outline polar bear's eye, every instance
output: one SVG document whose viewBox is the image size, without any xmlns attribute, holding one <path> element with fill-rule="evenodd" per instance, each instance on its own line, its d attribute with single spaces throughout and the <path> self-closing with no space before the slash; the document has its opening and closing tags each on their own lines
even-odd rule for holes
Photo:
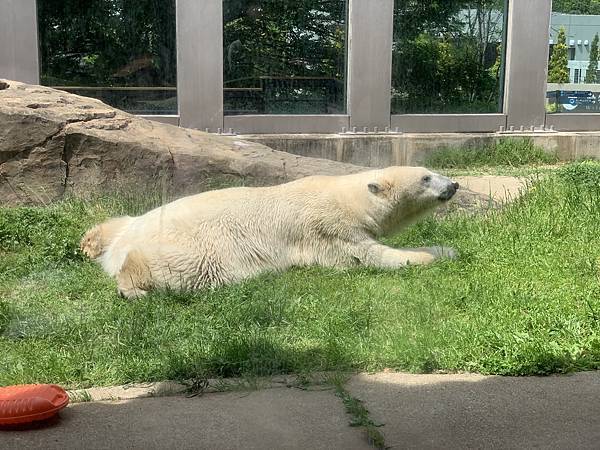
<svg viewBox="0 0 600 450">
<path fill-rule="evenodd" d="M 431 180 L 431 176 L 427 175 L 425 176 L 423 176 L 422 181 L 425 183 L 429 183 Z"/>
</svg>

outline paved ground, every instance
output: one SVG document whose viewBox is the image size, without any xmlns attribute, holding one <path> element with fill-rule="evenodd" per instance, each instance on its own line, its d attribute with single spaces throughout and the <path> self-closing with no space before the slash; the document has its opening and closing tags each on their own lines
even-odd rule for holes
<svg viewBox="0 0 600 450">
<path fill-rule="evenodd" d="M 447 204 L 442 206 L 436 211 L 436 215 L 443 217 L 450 213 L 458 210 L 469 213 L 479 213 L 514 200 L 524 193 L 527 187 L 526 180 L 521 178 L 505 176 L 495 176 L 487 175 L 485 176 L 472 176 L 452 177 L 455 181 L 459 182 L 460 188 L 452 200 Z"/>
<path fill-rule="evenodd" d="M 386 423 L 382 429 L 386 445 L 396 448 L 411 449 L 465 448 L 474 449 L 492 448 L 497 449 L 600 449 L 600 371 L 567 376 L 537 377 L 485 377 L 477 375 L 420 375 L 390 374 L 360 375 L 351 380 L 347 387 L 353 395 L 365 401 L 371 413 L 372 420 Z"/>
<path fill-rule="evenodd" d="M 499 176 L 484 175 L 480 176 L 468 176 L 456 177 L 456 179 L 463 188 L 486 197 L 490 196 L 496 201 L 501 202 L 513 200 L 519 197 L 526 186 L 524 179 L 515 177 L 505 176 Z"/>
<path fill-rule="evenodd" d="M 600 371 L 566 376 L 515 378 L 468 375 L 414 375 L 391 373 L 357 375 L 348 382 L 347 389 L 355 397 L 364 401 L 373 422 L 385 424 L 380 428 L 387 446 L 394 448 L 433 449 L 478 448 L 521 449 L 528 448 L 577 449 L 600 449 Z M 369 449 L 364 430 L 349 426 L 349 417 L 333 390 L 310 391 L 281 387 L 258 391 L 208 394 L 191 398 L 179 396 L 82 403 L 73 404 L 61 413 L 61 419 L 46 427 L 27 431 L 0 431 L 0 449 L 314 449 Z"/>
<path fill-rule="evenodd" d="M 264 391 L 208 394 L 196 397 L 165 397 L 107 402 L 79 403 L 69 407 L 61 413 L 61 420 L 47 428 L 25 431 L 0 431 L 0 449 L 11 449 L 168 449 L 365 449 L 369 448 L 360 429 L 349 427 L 342 403 L 331 390 L 317 392 L 286 388 L 263 390 Z"/>
</svg>

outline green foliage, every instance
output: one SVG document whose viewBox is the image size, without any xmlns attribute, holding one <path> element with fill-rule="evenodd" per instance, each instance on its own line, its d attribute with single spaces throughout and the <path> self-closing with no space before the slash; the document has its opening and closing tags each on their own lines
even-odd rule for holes
<svg viewBox="0 0 600 450">
<path fill-rule="evenodd" d="M 341 0 L 228 0 L 223 3 L 224 29 L 224 99 L 226 113 L 345 113 L 347 1 Z M 394 12 L 393 79 L 393 112 L 498 112 L 501 71 L 498 47 L 502 35 L 504 2 L 500 0 L 462 0 L 418 2 L 411 0 L 396 0 Z M 77 1 L 39 0 L 38 7 L 42 83 L 47 85 L 90 86 L 176 86 L 175 15 L 175 0 L 103 0 Z M 96 96 L 117 107 L 139 112 L 170 111 L 176 107 L 176 99 L 167 91 L 144 92 L 137 101 L 132 93 L 122 94 L 117 91 L 84 92 Z"/>
<path fill-rule="evenodd" d="M 36 249 L 36 257 L 40 259 L 57 261 L 72 260 L 79 260 L 78 244 L 79 232 L 76 225 L 83 212 L 79 205 L 71 205 L 68 215 L 52 207 L 45 209 L 30 207 L 8 208 L 0 206 L 0 251 L 12 252 L 30 249 Z"/>
<path fill-rule="evenodd" d="M 491 145 L 481 147 L 451 148 L 439 149 L 429 155 L 425 162 L 426 166 L 434 168 L 454 169 L 493 166 L 507 166 L 516 167 L 530 165 L 550 164 L 557 162 L 557 158 L 540 147 L 534 146 L 532 139 L 501 139 Z"/>
<path fill-rule="evenodd" d="M 11 315 L 10 312 L 10 308 L 7 302 L 1 298 L 0 299 L 0 335 L 2 334 L 7 327 L 9 323 Z"/>
<path fill-rule="evenodd" d="M 417 2 L 406 0 L 396 0 L 394 15 L 394 34 L 392 84 L 392 113 L 414 113 L 497 112 L 499 107 L 499 83 L 501 76 L 501 46 L 503 1 L 447 1 Z"/>
<path fill-rule="evenodd" d="M 558 12 L 570 14 L 579 14 L 596 15 L 600 15 L 600 0 L 553 0 L 552 5 L 553 12 Z"/>
<path fill-rule="evenodd" d="M 383 424 L 376 424 L 370 417 L 369 412 L 362 401 L 353 396 L 346 390 L 341 382 L 335 382 L 336 395 L 342 400 L 347 413 L 351 418 L 350 426 L 357 427 L 362 427 L 365 429 L 370 445 L 377 449 L 385 450 L 386 449 L 384 437 L 378 428 Z"/>
<path fill-rule="evenodd" d="M 570 80 L 568 66 L 568 58 L 566 40 L 566 32 L 563 26 L 560 28 L 556 43 L 549 63 L 548 82 L 551 83 L 568 83 Z"/>
<path fill-rule="evenodd" d="M 585 83 L 598 83 L 597 77 L 598 65 L 599 51 L 598 47 L 599 43 L 599 37 L 597 33 L 596 33 L 592 42 L 590 50 L 589 63 L 588 67 L 586 72 Z"/>
<path fill-rule="evenodd" d="M 558 112 L 559 108 L 559 106 L 556 101 L 552 101 L 554 102 L 547 102 L 545 108 L 547 113 L 554 113 Z"/>
<path fill-rule="evenodd" d="M 255 79 L 263 75 L 282 76 L 330 76 L 336 78 L 343 78 L 345 69 L 344 59 L 346 10 L 345 1 L 309 0 L 261 0 L 253 3 L 246 0 L 229 0 L 224 2 L 224 45 L 225 77 L 228 86 L 236 86 L 235 81 L 246 78 Z"/>
<path fill-rule="evenodd" d="M 597 180 L 600 164 L 585 161 L 561 170 L 558 176 L 548 176 L 532 185 L 528 194 L 502 209 L 478 216 L 455 215 L 440 221 L 428 219 L 386 242 L 394 246 L 450 245 L 461 254 L 458 260 L 394 271 L 363 269 L 341 270 L 309 268 L 268 275 L 227 287 L 184 294 L 156 292 L 141 300 L 129 302 L 117 297 L 114 282 L 94 263 L 48 249 L 44 233 L 73 236 L 72 249 L 86 226 L 121 209 L 121 203 L 66 201 L 47 208 L 3 209 L 0 233 L 18 242 L 2 248 L 0 261 L 12 260 L 11 270 L 0 272 L 0 385 L 37 382 L 61 383 L 70 387 L 211 376 L 254 375 L 331 370 L 377 370 L 386 367 L 417 372 L 462 371 L 516 375 L 543 374 L 600 368 L 600 196 L 596 187 L 572 180 Z M 356 408 L 354 415 L 361 421 L 369 418 Z M 46 257 L 28 258 L 38 252 Z"/>
<path fill-rule="evenodd" d="M 237 111 L 264 113 L 345 113 L 346 33 L 346 2 L 326 0 L 262 0 L 251 2 L 247 0 L 229 0 L 223 2 L 224 14 L 224 63 L 225 109 L 230 112 Z"/>
<path fill-rule="evenodd" d="M 78 86 L 174 86 L 176 82 L 175 19 L 175 0 L 88 0 L 84 2 L 76 0 L 39 0 L 37 4 L 40 42 L 41 80 L 43 84 Z"/>
<path fill-rule="evenodd" d="M 600 165 L 594 161 L 582 161 L 561 168 L 558 172 L 559 177 L 573 185 L 591 190 L 596 190 L 600 191 Z"/>
</svg>

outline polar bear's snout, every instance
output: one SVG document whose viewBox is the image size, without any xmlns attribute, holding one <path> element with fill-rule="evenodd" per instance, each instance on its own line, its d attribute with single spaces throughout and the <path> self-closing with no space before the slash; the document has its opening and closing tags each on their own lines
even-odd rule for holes
<svg viewBox="0 0 600 450">
<path fill-rule="evenodd" d="M 451 199 L 456 193 L 459 188 L 459 183 L 455 182 L 453 182 L 449 180 L 445 188 L 442 192 L 437 198 L 441 201 L 447 201 Z"/>
</svg>

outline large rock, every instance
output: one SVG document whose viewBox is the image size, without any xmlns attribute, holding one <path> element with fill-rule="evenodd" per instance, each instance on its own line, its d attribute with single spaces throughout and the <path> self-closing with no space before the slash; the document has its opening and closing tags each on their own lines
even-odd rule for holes
<svg viewBox="0 0 600 450">
<path fill-rule="evenodd" d="M 97 100 L 78 96 L 54 89 L 0 79 L 0 203 L 8 204 L 31 203 L 47 203 L 61 198 L 66 194 L 87 195 L 101 191 L 138 190 L 145 193 L 149 190 L 167 191 L 170 197 L 231 184 L 266 185 L 279 183 L 314 174 L 340 174 L 356 172 L 365 168 L 321 159 L 301 157 L 274 150 L 261 144 L 242 141 L 234 137 L 218 136 L 143 119 L 112 108 Z"/>
</svg>

